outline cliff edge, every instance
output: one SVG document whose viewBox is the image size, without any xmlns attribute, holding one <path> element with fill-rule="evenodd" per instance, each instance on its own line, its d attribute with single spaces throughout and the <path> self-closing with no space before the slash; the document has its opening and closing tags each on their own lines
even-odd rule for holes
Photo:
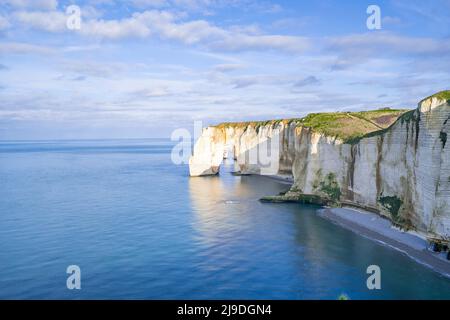
<svg viewBox="0 0 450 320">
<path fill-rule="evenodd" d="M 415 230 L 431 238 L 437 238 L 446 241 L 450 240 L 450 154 L 447 136 L 450 130 L 450 91 L 443 91 L 420 101 L 416 110 L 401 110 L 383 109 L 361 112 L 314 113 L 303 118 L 250 122 L 225 123 L 205 128 L 195 145 L 193 155 L 189 162 L 190 176 L 217 174 L 224 158 L 231 157 L 235 159 L 236 171 L 245 174 L 292 174 L 295 181 L 288 195 L 317 195 L 337 204 L 348 204 L 374 211 L 389 218 L 400 227 Z"/>
</svg>

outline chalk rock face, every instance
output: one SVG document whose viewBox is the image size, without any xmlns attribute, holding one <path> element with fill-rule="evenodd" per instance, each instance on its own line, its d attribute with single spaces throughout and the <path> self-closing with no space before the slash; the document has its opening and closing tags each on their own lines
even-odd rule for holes
<svg viewBox="0 0 450 320">
<path fill-rule="evenodd" d="M 201 136 L 195 144 L 194 149 L 194 156 L 189 159 L 190 176 L 213 175 L 219 173 L 219 168 L 224 158 L 225 148 L 225 142 L 224 137 L 221 131 L 213 127 L 208 127 L 203 130 Z"/>
<path fill-rule="evenodd" d="M 423 101 L 419 108 L 404 115 L 391 127 L 383 134 L 371 138 L 363 139 L 353 147 L 353 172 L 348 171 L 353 183 L 348 185 L 351 190 L 346 198 L 355 203 L 375 208 L 401 226 L 415 229 L 430 236 L 437 235 L 446 238 L 450 237 L 450 152 L 445 143 L 447 133 L 449 129 L 450 107 L 444 100 L 440 104 L 433 101 Z"/>
<path fill-rule="evenodd" d="M 420 102 L 418 108 L 404 113 L 393 123 L 352 141 L 347 141 L 306 126 L 300 121 L 270 121 L 266 123 L 237 123 L 206 128 L 195 146 L 193 155 L 190 160 L 190 173 L 194 176 L 217 173 L 224 156 L 233 154 L 237 172 L 256 174 L 292 174 L 294 178 L 292 189 L 302 193 L 318 195 L 337 201 L 354 205 L 377 212 L 387 217 L 401 227 L 414 229 L 427 236 L 450 239 L 450 142 L 447 143 L 447 136 L 450 131 L 450 107 L 447 99 L 431 97 Z M 276 156 L 269 156 L 272 151 Z"/>
</svg>

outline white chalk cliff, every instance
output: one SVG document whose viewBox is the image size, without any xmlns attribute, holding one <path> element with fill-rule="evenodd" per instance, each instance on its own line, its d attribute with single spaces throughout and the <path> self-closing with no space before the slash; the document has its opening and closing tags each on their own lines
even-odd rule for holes
<svg viewBox="0 0 450 320">
<path fill-rule="evenodd" d="M 450 130 L 450 119 L 449 90 L 430 97 L 420 102 L 418 108 L 401 114 L 387 125 L 350 141 L 316 128 L 306 126 L 303 121 L 290 120 L 225 124 L 205 128 L 195 145 L 194 152 L 189 162 L 191 176 L 217 174 L 224 157 L 234 157 L 237 171 L 254 174 L 293 174 L 294 182 L 291 190 L 305 194 L 312 194 L 333 199 L 340 203 L 350 204 L 375 211 L 389 218 L 399 226 L 417 231 L 429 237 L 435 237 L 446 240 L 450 240 L 450 146 L 447 142 L 447 136 Z M 260 146 L 267 145 L 270 140 L 270 145 L 278 145 L 277 153 L 272 152 L 270 166 L 267 165 L 267 154 L 258 151 Z"/>
</svg>

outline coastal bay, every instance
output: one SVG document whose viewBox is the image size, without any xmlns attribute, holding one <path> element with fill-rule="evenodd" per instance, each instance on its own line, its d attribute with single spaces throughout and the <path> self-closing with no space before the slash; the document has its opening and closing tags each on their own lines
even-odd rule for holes
<svg viewBox="0 0 450 320">
<path fill-rule="evenodd" d="M 0 297 L 6 299 L 131 299 L 336 299 L 343 293 L 351 299 L 450 299 L 450 280 L 391 248 L 373 241 L 333 223 L 319 215 L 320 206 L 287 203 L 273 204 L 259 202 L 260 197 L 285 191 L 289 185 L 260 176 L 234 176 L 232 166 L 222 166 L 220 175 L 205 177 L 189 177 L 187 166 L 175 166 L 169 158 L 174 143 L 168 140 L 111 140 L 4 142 L 0 143 L 0 175 L 2 179 L 0 205 Z M 81 268 L 81 290 L 71 291 L 66 288 L 66 267 L 74 263 Z M 367 267 L 374 264 L 379 265 L 382 271 L 382 290 L 370 290 L 366 287 Z"/>
</svg>

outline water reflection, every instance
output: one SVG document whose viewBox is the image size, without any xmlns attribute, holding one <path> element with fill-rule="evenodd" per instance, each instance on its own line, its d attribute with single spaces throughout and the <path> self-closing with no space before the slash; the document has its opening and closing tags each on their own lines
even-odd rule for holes
<svg viewBox="0 0 450 320">
<path fill-rule="evenodd" d="M 334 299 L 344 292 L 353 299 L 402 298 L 439 298 L 450 297 L 450 288 L 448 279 L 439 279 L 438 275 L 393 250 L 375 243 L 329 222 L 317 215 L 318 206 L 309 206 L 294 204 L 264 204 L 257 201 L 261 196 L 275 194 L 289 187 L 264 177 L 254 176 L 232 176 L 224 169 L 220 176 L 193 178 L 189 179 L 189 194 L 195 219 L 193 226 L 198 233 L 197 241 L 203 248 L 204 261 L 202 267 L 206 274 L 214 270 L 214 277 L 224 277 L 219 289 L 228 292 L 234 290 L 233 297 L 247 297 L 266 292 L 270 297 L 321 298 Z M 372 264 L 380 265 L 383 273 L 383 291 L 369 291 L 366 286 L 366 267 Z M 422 290 L 425 286 L 433 289 Z"/>
<path fill-rule="evenodd" d="M 0 298 L 71 299 L 75 296 L 65 288 L 66 265 L 79 263 L 84 271 L 84 289 L 77 293 L 77 298 L 114 299 L 270 299 L 335 298 L 343 292 L 351 298 L 450 298 L 450 282 L 399 254 L 334 225 L 314 214 L 317 208 L 292 204 L 264 204 L 257 201 L 261 196 L 275 194 L 285 190 L 287 186 L 263 177 L 251 176 L 236 177 L 228 173 L 231 168 L 224 167 L 220 177 L 188 178 L 186 167 L 174 166 L 169 153 L 161 155 L 159 142 L 154 142 L 155 153 L 140 153 L 140 147 L 131 150 L 126 146 L 137 144 L 133 141 L 125 144 L 123 152 L 106 153 L 101 147 L 95 157 L 83 151 L 71 153 L 60 152 L 66 143 L 55 145 L 56 152 L 46 151 L 31 157 L 26 153 L 0 153 L 1 198 L 0 203 Z M 379 264 L 382 269 L 382 291 L 376 292 L 367 290 L 365 269 L 368 264 Z M 121 144 L 115 141 L 105 146 Z"/>
</svg>

